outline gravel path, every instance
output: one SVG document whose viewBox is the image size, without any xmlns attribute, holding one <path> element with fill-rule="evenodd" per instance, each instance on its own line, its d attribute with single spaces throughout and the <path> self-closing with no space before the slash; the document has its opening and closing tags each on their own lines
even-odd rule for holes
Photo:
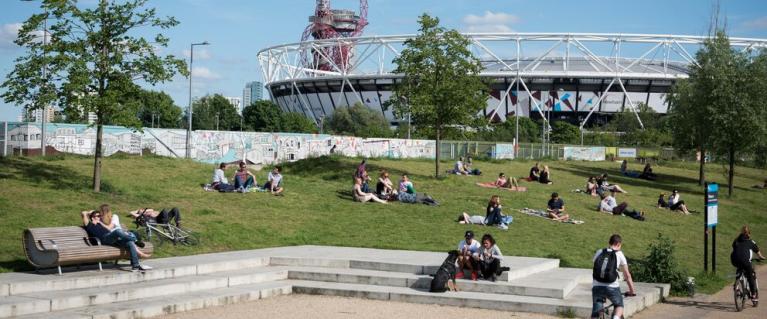
<svg viewBox="0 0 767 319">
<path fill-rule="evenodd" d="M 306 295 L 287 295 L 272 297 L 252 302 L 238 304 L 222 307 L 215 307 L 194 311 L 174 314 L 155 318 L 172 319 L 202 319 L 215 318 L 238 319 L 263 318 L 276 319 L 309 318 L 336 318 L 340 319 L 349 318 L 383 319 L 402 318 L 437 319 L 453 319 L 478 318 L 489 319 L 496 318 L 553 319 L 557 317 L 536 314 L 507 312 L 482 309 L 408 303 L 328 296 Z"/>
</svg>

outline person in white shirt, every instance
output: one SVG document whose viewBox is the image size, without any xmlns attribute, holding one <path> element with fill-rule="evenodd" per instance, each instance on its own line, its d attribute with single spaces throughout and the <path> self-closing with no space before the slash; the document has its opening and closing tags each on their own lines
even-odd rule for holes
<svg viewBox="0 0 767 319">
<path fill-rule="evenodd" d="M 620 290 L 620 276 L 617 276 L 615 280 L 611 282 L 604 282 L 597 280 L 597 274 L 595 272 L 592 284 L 592 299 L 593 303 L 592 308 L 591 318 L 598 318 L 600 311 L 603 307 L 605 299 L 609 299 L 615 307 L 613 314 L 613 318 L 622 318 L 624 305 L 623 304 L 623 296 Z M 607 264 L 608 263 L 600 260 L 599 264 L 597 259 L 606 258 L 610 258 L 609 254 L 615 254 L 617 272 L 623 274 L 624 278 L 628 285 L 628 291 L 627 296 L 631 296 L 635 295 L 634 283 L 629 270 L 626 258 L 621 250 L 622 244 L 622 237 L 618 234 L 613 234 L 609 240 L 609 247 L 597 250 L 593 258 L 594 266 Z"/>
<path fill-rule="evenodd" d="M 463 163 L 463 157 L 459 157 L 458 162 L 457 160 L 454 166 L 453 173 L 460 175 L 468 175 L 468 173 L 465 169 L 465 167 Z"/>
<path fill-rule="evenodd" d="M 211 188 L 216 189 L 214 190 L 219 190 L 220 185 L 224 184 L 228 184 L 228 181 L 225 175 L 226 164 L 222 162 L 217 169 L 214 170 L 214 173 L 212 179 Z"/>
<path fill-rule="evenodd" d="M 456 275 L 456 279 L 464 278 L 464 268 L 470 269 L 472 280 L 477 280 L 478 274 L 477 272 L 478 268 L 477 258 L 480 247 L 480 243 L 474 239 L 474 235 L 473 231 L 469 230 L 465 232 L 464 240 L 458 243 L 459 258 L 458 259 L 458 271 Z"/>
<path fill-rule="evenodd" d="M 267 182 L 264 186 L 264 190 L 271 192 L 274 195 L 282 195 L 284 189 L 281 185 L 282 175 L 280 174 L 281 170 L 281 166 L 275 166 L 272 171 L 268 175 Z"/>
</svg>

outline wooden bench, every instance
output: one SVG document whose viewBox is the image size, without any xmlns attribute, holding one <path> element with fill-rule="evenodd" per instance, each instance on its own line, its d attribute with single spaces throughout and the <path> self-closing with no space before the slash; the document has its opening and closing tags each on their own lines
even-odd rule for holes
<svg viewBox="0 0 767 319">
<path fill-rule="evenodd" d="M 99 270 L 102 270 L 102 262 L 123 259 L 130 259 L 128 248 L 120 248 L 115 246 L 103 245 L 95 238 L 90 238 L 84 228 L 79 226 L 33 228 L 24 230 L 22 239 L 25 254 L 29 263 L 38 269 L 56 267 L 60 276 L 62 273 L 61 266 L 98 262 Z M 138 248 L 145 253 L 152 253 L 154 247 L 147 241 L 144 248 Z"/>
</svg>

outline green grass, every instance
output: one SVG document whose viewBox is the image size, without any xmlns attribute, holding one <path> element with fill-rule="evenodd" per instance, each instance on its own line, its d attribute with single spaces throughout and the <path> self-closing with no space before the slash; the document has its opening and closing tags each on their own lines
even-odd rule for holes
<svg viewBox="0 0 767 319">
<path fill-rule="evenodd" d="M 623 236 L 626 255 L 631 258 L 644 258 L 649 243 L 661 232 L 675 241 L 680 265 L 698 278 L 699 290 L 711 292 L 722 287 L 734 270 L 729 264 L 730 244 L 743 224 L 749 223 L 763 248 L 767 237 L 766 191 L 749 188 L 767 175 L 764 170 L 738 167 L 736 171 L 736 192 L 732 199 L 720 194 L 717 261 L 720 277 L 702 276 L 703 214 L 685 216 L 654 207 L 659 192 L 678 188 L 692 210 L 703 212 L 702 188 L 696 184 L 697 166 L 693 163 L 667 163 L 654 167 L 660 181 L 652 182 L 619 176 L 619 162 L 548 162 L 555 185 L 527 184 L 528 192 L 519 193 L 476 187 L 475 181 L 492 181 L 499 171 L 512 176 L 526 175 L 532 161 L 475 161 L 475 166 L 484 171 L 484 176 L 451 176 L 438 180 L 433 178 L 433 161 L 424 160 L 370 159 L 368 168 L 372 175 L 385 167 L 396 180 L 403 171 L 409 173 L 418 191 L 432 196 L 442 204 L 437 208 L 418 204 L 363 204 L 350 201 L 351 177 L 359 159 L 336 157 L 324 157 L 285 164 L 284 171 L 286 192 L 284 197 L 275 197 L 266 193 L 224 194 L 202 191 L 199 185 L 211 178 L 213 166 L 185 160 L 157 157 L 114 156 L 104 159 L 102 193 L 91 193 L 92 158 L 66 155 L 44 159 L 12 157 L 0 161 L 0 272 L 28 270 L 20 242 L 22 230 L 31 227 L 79 225 L 79 211 L 95 208 L 102 203 L 108 203 L 123 217 L 127 211 L 145 207 L 179 207 L 183 213 L 184 225 L 201 233 L 202 245 L 195 247 L 162 246 L 155 255 L 159 257 L 278 246 L 312 244 L 434 251 L 447 251 L 455 246 L 468 227 L 479 234 L 490 233 L 496 238 L 504 254 L 511 255 L 560 258 L 563 266 L 590 268 L 593 251 L 606 245 L 609 234 L 618 232 Z M 612 181 L 624 187 L 630 194 L 617 196 L 619 201 L 627 201 L 632 208 L 646 211 L 647 222 L 595 212 L 598 199 L 569 191 L 584 187 L 586 176 L 609 172 Z M 458 225 L 454 220 L 461 211 L 482 215 L 489 196 L 500 194 L 505 213 L 515 216 L 508 232 L 492 227 Z M 586 221 L 583 225 L 560 224 L 518 213 L 514 210 L 525 207 L 543 208 L 552 191 L 560 192 L 572 217 Z M 708 179 L 724 184 L 726 180 L 722 165 L 708 165 Z M 266 169 L 257 173 L 259 183 L 265 181 Z M 634 171 L 641 168 L 639 164 L 631 164 Z M 452 166 L 445 161 L 442 170 Z M 125 217 L 122 223 L 133 227 Z"/>
</svg>

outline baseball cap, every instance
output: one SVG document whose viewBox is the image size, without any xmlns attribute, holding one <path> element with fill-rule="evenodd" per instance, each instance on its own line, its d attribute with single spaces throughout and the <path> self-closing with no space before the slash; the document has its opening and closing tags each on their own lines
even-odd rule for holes
<svg viewBox="0 0 767 319">
<path fill-rule="evenodd" d="M 474 236 L 474 235 L 473 231 L 469 230 L 467 232 L 466 230 L 464 237 L 467 238 L 473 238 Z"/>
</svg>

